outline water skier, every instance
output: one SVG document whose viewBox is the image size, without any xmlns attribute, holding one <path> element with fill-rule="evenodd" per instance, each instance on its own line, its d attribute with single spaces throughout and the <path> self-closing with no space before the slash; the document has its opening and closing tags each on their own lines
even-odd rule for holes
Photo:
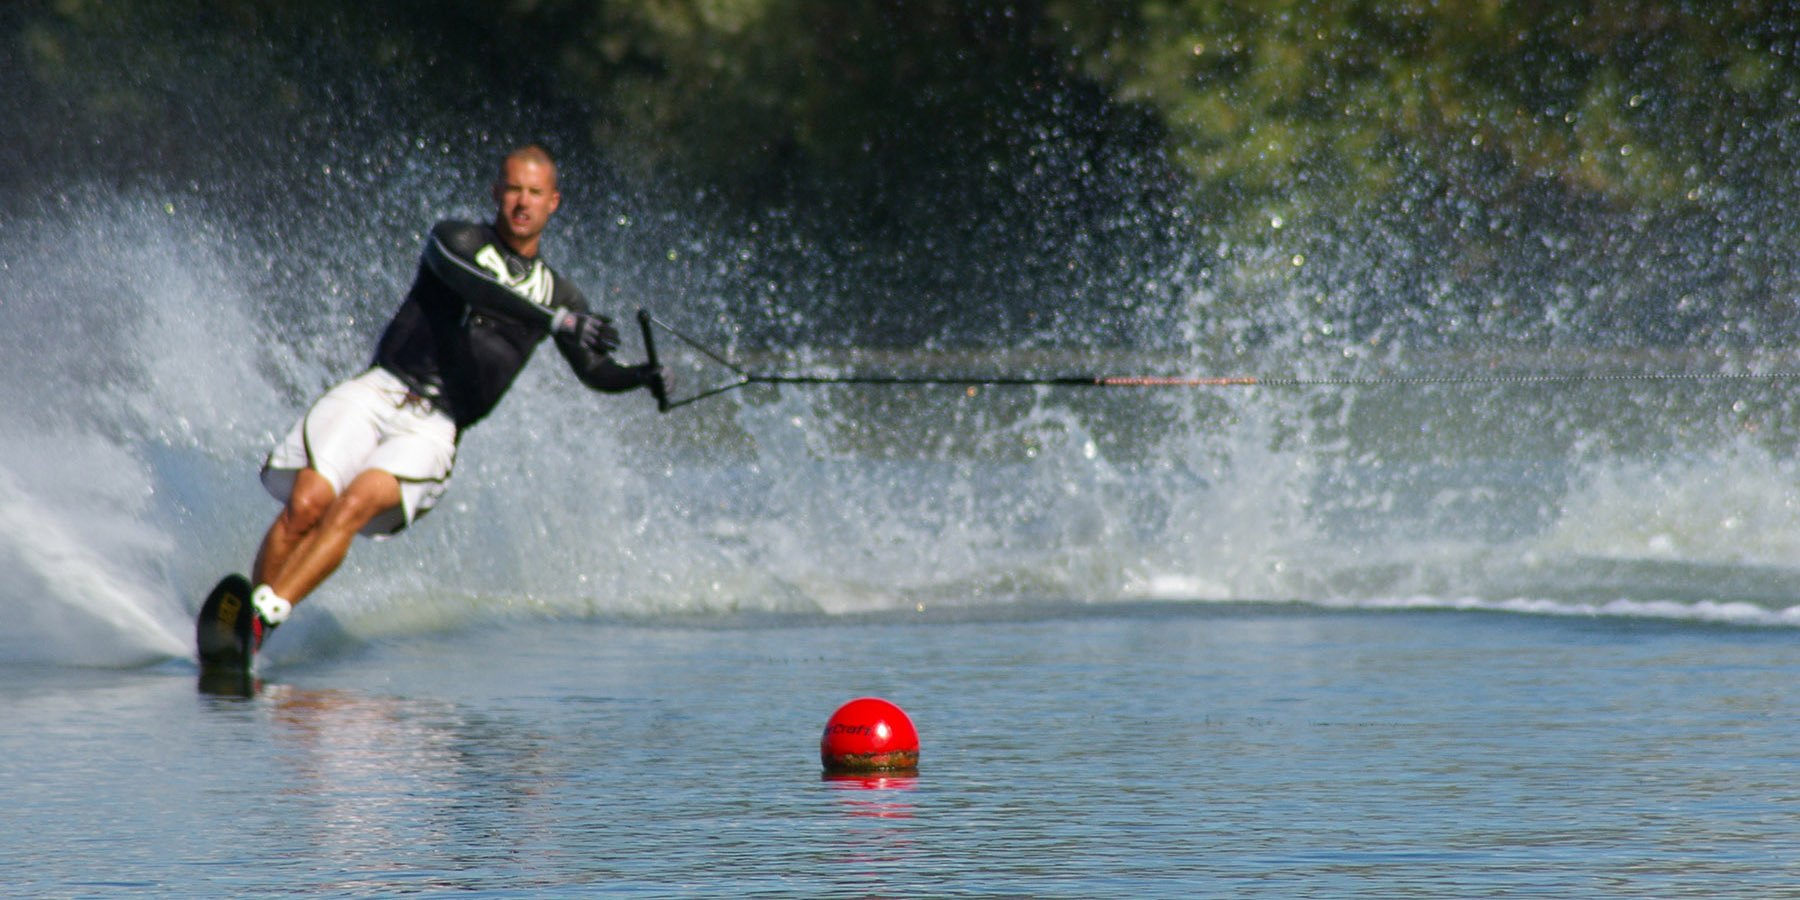
<svg viewBox="0 0 1800 900">
<path fill-rule="evenodd" d="M 650 365 L 625 366 L 611 359 L 620 337 L 608 318 L 590 311 L 579 288 L 553 271 L 539 255 L 539 237 L 560 203 L 555 162 L 543 148 L 530 144 L 505 156 L 492 190 L 496 211 L 492 225 L 446 220 L 431 228 L 412 288 L 379 340 L 371 368 L 323 394 L 271 452 L 260 473 L 264 485 L 283 506 L 262 541 L 251 574 L 251 602 L 257 614 L 253 648 L 341 564 L 355 535 L 384 536 L 399 532 L 434 505 L 447 485 L 461 433 L 489 414 L 540 343 L 549 335 L 580 381 L 593 390 L 615 393 L 660 383 L 661 371 Z"/>
</svg>

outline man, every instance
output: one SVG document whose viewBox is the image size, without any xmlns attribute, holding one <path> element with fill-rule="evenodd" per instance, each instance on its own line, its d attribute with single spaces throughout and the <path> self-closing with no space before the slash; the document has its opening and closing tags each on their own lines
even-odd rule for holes
<svg viewBox="0 0 1800 900">
<path fill-rule="evenodd" d="M 283 505 L 260 546 L 252 573 L 256 645 L 341 564 L 356 533 L 380 537 L 397 533 L 433 506 L 447 484 L 461 432 L 489 414 L 544 338 L 550 336 L 580 380 L 594 390 L 615 393 L 660 382 L 661 372 L 649 366 L 623 366 L 610 359 L 620 337 L 606 317 L 589 313 L 580 290 L 554 273 L 538 255 L 540 235 L 560 203 L 555 164 L 543 148 L 530 144 L 505 156 L 492 192 L 497 211 L 491 227 L 456 221 L 438 222 L 427 239 L 414 285 L 378 342 L 372 368 L 323 394 L 270 455 L 262 470 L 263 484 Z"/>
</svg>

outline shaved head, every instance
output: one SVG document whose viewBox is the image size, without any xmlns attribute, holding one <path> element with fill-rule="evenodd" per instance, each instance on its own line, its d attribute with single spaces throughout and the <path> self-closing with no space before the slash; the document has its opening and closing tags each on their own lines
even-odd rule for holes
<svg viewBox="0 0 1800 900">
<path fill-rule="evenodd" d="M 514 149 L 502 159 L 498 172 L 498 181 L 505 181 L 510 163 L 529 163 L 547 168 L 552 178 L 552 184 L 554 188 L 557 171 L 556 164 L 547 150 L 538 144 L 529 144 Z"/>
</svg>

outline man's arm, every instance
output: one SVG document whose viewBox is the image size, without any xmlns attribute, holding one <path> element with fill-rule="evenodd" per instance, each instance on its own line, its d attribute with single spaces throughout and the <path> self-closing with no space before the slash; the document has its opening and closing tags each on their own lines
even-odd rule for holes
<svg viewBox="0 0 1800 900">
<path fill-rule="evenodd" d="M 647 363 L 633 366 L 623 365 L 613 360 L 608 349 L 600 350 L 597 346 L 583 342 L 578 337 L 559 331 L 554 336 L 557 347 L 582 383 L 592 389 L 609 393 L 618 393 L 649 385 L 661 374 L 660 369 Z"/>
<path fill-rule="evenodd" d="M 526 325 L 540 326 L 548 330 L 554 325 L 553 310 L 548 306 L 552 284 L 528 283 L 515 287 L 502 281 L 497 272 L 483 266 L 479 258 L 487 244 L 483 230 L 467 223 L 443 222 L 433 227 L 424 250 L 423 265 L 446 284 L 472 308 L 497 314 Z M 490 265 L 504 269 L 505 261 L 496 253 Z M 531 296 L 534 291 L 542 296 Z"/>
<path fill-rule="evenodd" d="M 479 258 L 487 244 L 484 231 L 477 226 L 460 223 L 441 223 L 434 227 L 425 249 L 424 264 L 472 307 L 493 313 L 524 324 L 542 327 L 549 333 L 579 379 L 590 388 L 606 392 L 621 392 L 649 384 L 659 372 L 648 366 L 624 366 L 611 359 L 610 352 L 619 345 L 619 334 L 606 317 L 588 312 L 585 299 L 573 285 L 542 269 L 544 281 L 524 284 L 518 290 L 499 280 L 497 274 L 481 265 Z M 492 261 L 493 266 L 505 266 L 503 258 Z"/>
</svg>

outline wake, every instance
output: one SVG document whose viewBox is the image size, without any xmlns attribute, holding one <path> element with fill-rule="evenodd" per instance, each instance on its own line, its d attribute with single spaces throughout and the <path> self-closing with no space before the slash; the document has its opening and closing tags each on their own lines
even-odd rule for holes
<svg viewBox="0 0 1800 900">
<path fill-rule="evenodd" d="M 75 526 L 20 489 L 12 473 L 0 471 L 0 531 L 9 537 L 0 547 L 0 575 L 9 587 L 0 596 L 0 607 L 11 625 L 0 640 L 0 659 L 10 662 L 54 662 L 90 666 L 138 666 L 191 655 L 190 641 L 184 635 L 186 619 L 167 598 L 174 592 L 159 579 L 150 580 L 126 573 Z M 147 550 L 166 549 L 154 534 L 138 534 L 137 541 Z"/>
</svg>

